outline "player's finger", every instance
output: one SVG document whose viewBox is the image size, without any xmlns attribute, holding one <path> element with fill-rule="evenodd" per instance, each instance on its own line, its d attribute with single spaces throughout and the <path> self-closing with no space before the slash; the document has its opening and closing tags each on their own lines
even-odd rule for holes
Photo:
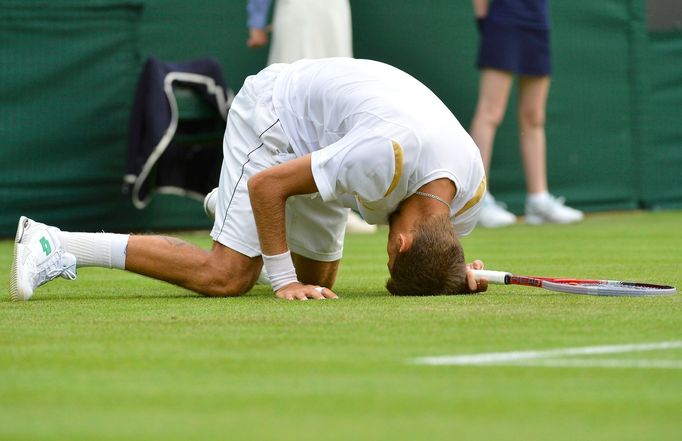
<svg viewBox="0 0 682 441">
<path fill-rule="evenodd" d="M 472 270 L 467 270 L 466 274 L 467 284 L 469 288 L 470 292 L 481 292 L 486 290 L 488 284 L 487 279 L 483 278 L 477 281 L 474 274 Z"/>
<path fill-rule="evenodd" d="M 467 269 L 466 274 L 466 278 L 468 287 L 471 292 L 475 292 L 477 288 L 478 284 L 472 271 Z"/>
<path fill-rule="evenodd" d="M 469 264 L 467 264 L 467 268 L 470 269 L 474 269 L 476 270 L 483 269 L 484 265 L 484 263 L 480 260 L 476 259 L 478 260 L 475 260 Z"/>
<path fill-rule="evenodd" d="M 305 292 L 306 291 L 298 291 L 300 292 L 296 292 L 293 296 L 295 300 L 300 300 L 305 301 L 303 300 L 308 300 L 307 296 Z"/>
<path fill-rule="evenodd" d="M 322 292 L 324 288 L 320 287 L 313 287 L 312 291 L 310 291 L 307 295 L 308 298 L 310 298 L 318 300 L 324 300 L 325 298 L 322 293 Z"/>
<path fill-rule="evenodd" d="M 334 292 L 329 289 L 325 287 L 317 287 L 314 289 L 324 297 L 321 298 L 328 299 L 338 299 L 338 297 Z"/>
<path fill-rule="evenodd" d="M 285 292 L 278 291 L 276 294 L 276 297 L 283 300 L 293 300 L 293 299 L 292 295 Z"/>
<path fill-rule="evenodd" d="M 322 294 L 328 299 L 338 299 L 338 297 L 334 292 L 327 288 L 323 288 Z"/>
</svg>

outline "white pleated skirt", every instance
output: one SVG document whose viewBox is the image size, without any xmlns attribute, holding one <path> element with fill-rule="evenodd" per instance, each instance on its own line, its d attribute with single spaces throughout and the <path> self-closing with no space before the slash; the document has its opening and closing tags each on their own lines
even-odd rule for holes
<svg viewBox="0 0 682 441">
<path fill-rule="evenodd" d="M 348 0 L 276 0 L 273 20 L 272 39 L 268 63 L 290 63 L 303 58 L 352 57 L 352 29 L 350 5 Z"/>
</svg>

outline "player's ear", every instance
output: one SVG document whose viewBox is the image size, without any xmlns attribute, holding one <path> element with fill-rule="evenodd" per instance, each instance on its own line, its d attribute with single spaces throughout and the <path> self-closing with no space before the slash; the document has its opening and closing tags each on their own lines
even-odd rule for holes
<svg viewBox="0 0 682 441">
<path fill-rule="evenodd" d="M 412 244 L 413 236 L 400 233 L 398 236 L 399 250 L 398 248 L 399 253 L 403 253 L 409 250 Z"/>
</svg>

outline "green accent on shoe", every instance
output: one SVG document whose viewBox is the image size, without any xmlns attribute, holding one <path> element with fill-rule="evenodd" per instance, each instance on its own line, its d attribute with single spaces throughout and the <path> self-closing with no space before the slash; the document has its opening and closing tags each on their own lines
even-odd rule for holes
<svg viewBox="0 0 682 441">
<path fill-rule="evenodd" d="M 47 255 L 48 257 L 52 250 L 50 242 L 43 236 L 39 241 L 42 247 L 43 252 Z"/>
</svg>

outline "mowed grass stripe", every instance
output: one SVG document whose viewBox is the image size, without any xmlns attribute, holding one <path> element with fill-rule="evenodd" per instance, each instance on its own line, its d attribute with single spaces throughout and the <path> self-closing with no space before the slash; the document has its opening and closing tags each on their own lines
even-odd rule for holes
<svg viewBox="0 0 682 441">
<path fill-rule="evenodd" d="M 552 440 L 678 440 L 681 434 L 682 374 L 679 370 L 576 367 L 569 369 L 510 366 L 417 366 L 404 361 L 431 354 L 469 354 L 682 340 L 682 296 L 651 298 L 608 298 L 568 295 L 530 288 L 494 286 L 484 295 L 423 298 L 393 298 L 383 288 L 386 278 L 385 229 L 372 236 L 348 236 L 337 287 L 340 301 L 290 302 L 276 300 L 266 286 L 237 299 L 208 299 L 169 285 L 120 271 L 85 268 L 76 282 L 56 281 L 38 289 L 33 300 L 22 304 L 0 299 L 0 439 L 25 440 L 186 440 L 190 439 L 363 440 L 463 439 Z M 468 259 L 482 258 L 489 268 L 539 275 L 642 280 L 681 286 L 682 212 L 633 213 L 593 215 L 580 225 L 528 227 L 521 225 L 502 230 L 479 229 L 463 240 Z M 620 355 L 618 359 L 680 361 L 678 351 Z M 0 279 L 9 277 L 12 241 L 0 241 Z M 211 244 L 206 232 L 182 235 L 205 248 Z"/>
</svg>

